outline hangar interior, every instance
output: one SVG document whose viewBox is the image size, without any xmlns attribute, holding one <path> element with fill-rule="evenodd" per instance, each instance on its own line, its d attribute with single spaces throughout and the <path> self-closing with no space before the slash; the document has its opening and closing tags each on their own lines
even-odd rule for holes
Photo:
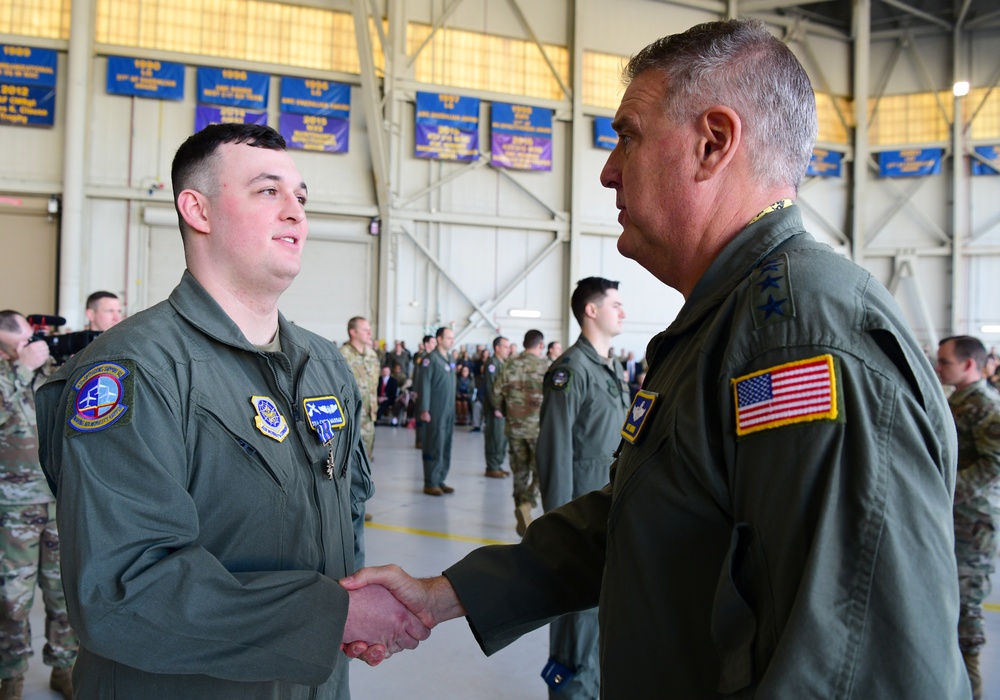
<svg viewBox="0 0 1000 700">
<path fill-rule="evenodd" d="M 53 126 L 33 128 L 13 123 L 6 113 L 0 127 L 5 157 L 0 179 L 0 224 L 13 264 L 3 280 L 5 305 L 30 312 L 57 312 L 80 329 L 86 295 L 99 288 L 119 293 L 129 315 L 165 299 L 184 265 L 168 175 L 172 154 L 194 128 L 199 66 L 268 75 L 267 120 L 278 124 L 282 78 L 303 78 L 349 85 L 350 113 L 346 152 L 292 152 L 309 186 L 310 236 L 301 275 L 282 300 L 285 316 L 334 340 L 346 339 L 345 321 L 356 314 L 371 318 L 377 338 L 415 341 L 438 325 L 454 324 L 459 343 L 487 343 L 498 331 L 517 339 L 530 326 L 566 342 L 577 334 L 567 301 L 576 279 L 593 274 L 620 280 L 628 318 L 619 344 L 641 356 L 648 338 L 671 322 L 683 299 L 617 251 L 614 194 L 600 186 L 599 174 L 608 152 L 595 146 L 594 120 L 612 116 L 621 94 L 620 69 L 630 55 L 652 40 L 706 20 L 749 15 L 762 17 L 799 57 L 815 85 L 820 118 L 818 150 L 840 158 L 838 176 L 826 171 L 803 181 L 799 199 L 808 229 L 873 272 L 897 297 L 922 343 L 956 331 L 978 334 L 990 345 L 1000 340 L 994 280 L 1000 275 L 1000 177 L 990 168 L 989 147 L 1000 143 L 1000 11 L 987 0 L 856 0 L 852 2 L 588 0 L 299 0 L 76 0 L 0 1 L 0 44 L 57 51 Z M 416 95 L 425 92 L 479 99 L 478 158 L 465 161 L 417 157 L 415 139 Z M 491 107 L 509 102 L 552 113 L 550 169 L 519 170 L 494 165 L 489 142 Z M 181 99 L 154 99 L 108 93 L 109 56 L 184 65 Z M 888 150 L 918 163 L 930 151 L 936 172 L 910 177 L 881 177 L 880 159 Z M 970 86 L 963 97 L 952 93 L 960 81 Z M 971 173 L 979 163 L 993 176 Z"/>
</svg>

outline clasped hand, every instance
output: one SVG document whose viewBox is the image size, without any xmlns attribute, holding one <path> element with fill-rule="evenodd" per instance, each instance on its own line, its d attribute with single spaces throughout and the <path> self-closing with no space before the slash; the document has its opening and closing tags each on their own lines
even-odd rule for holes
<svg viewBox="0 0 1000 700">
<path fill-rule="evenodd" d="M 364 568 L 339 582 L 349 591 L 350 605 L 342 645 L 345 654 L 352 658 L 360 658 L 373 667 L 399 650 L 414 648 L 430 635 L 430 630 L 439 623 L 466 614 L 449 582 L 444 576 L 428 579 L 414 579 L 396 565 Z"/>
</svg>

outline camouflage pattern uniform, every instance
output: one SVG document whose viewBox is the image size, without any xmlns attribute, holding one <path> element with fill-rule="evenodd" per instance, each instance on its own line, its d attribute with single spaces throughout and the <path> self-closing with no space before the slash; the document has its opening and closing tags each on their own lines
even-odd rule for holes
<svg viewBox="0 0 1000 700">
<path fill-rule="evenodd" d="M 505 431 L 508 439 L 511 470 L 513 474 L 513 494 L 515 505 L 529 504 L 533 507 L 538 506 L 539 484 L 536 456 L 536 445 L 539 433 L 544 379 L 549 364 L 545 356 L 537 357 L 526 350 L 504 365 L 492 388 L 492 402 L 505 416 Z"/>
<path fill-rule="evenodd" d="M 361 396 L 362 405 L 361 416 L 361 435 L 369 456 L 372 456 L 374 441 L 374 429 L 378 406 L 377 399 L 378 382 L 380 371 L 380 365 L 377 354 L 371 347 L 365 347 L 363 352 L 359 352 L 348 342 L 339 348 L 350 369 L 356 380 Z"/>
<path fill-rule="evenodd" d="M 484 368 L 482 397 L 484 418 L 484 446 L 486 466 L 486 472 L 491 473 L 502 472 L 504 457 L 507 451 L 507 439 L 505 433 L 505 419 L 501 417 L 496 417 L 494 412 L 498 407 L 493 400 L 493 387 L 500 372 L 505 362 L 494 354 Z"/>
<path fill-rule="evenodd" d="M 0 359 L 0 529 L 0 596 L 3 608 L 0 612 L 0 679 L 24 676 L 32 650 L 29 617 L 33 602 L 36 582 L 42 593 L 46 614 L 46 642 L 43 652 L 44 663 L 55 668 L 71 667 L 74 662 L 79 641 L 69 625 L 60 576 L 59 546 L 55 502 L 38 461 L 38 445 L 34 399 L 35 384 L 52 371 L 51 363 L 36 372 L 16 363 Z"/>
<path fill-rule="evenodd" d="M 985 641 L 985 623 L 981 604 L 991 591 L 990 575 L 993 571 L 993 561 L 997 554 L 1000 507 L 1000 395 L 983 379 L 953 393 L 948 400 L 955 420 L 958 438 L 958 470 L 956 479 L 954 512 L 955 526 L 955 545 L 958 568 L 960 596 L 959 643 L 964 655 L 977 656 Z"/>
</svg>

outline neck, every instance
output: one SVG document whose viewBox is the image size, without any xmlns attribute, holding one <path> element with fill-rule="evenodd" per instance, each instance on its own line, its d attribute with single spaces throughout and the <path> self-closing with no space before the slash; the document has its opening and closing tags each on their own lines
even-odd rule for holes
<svg viewBox="0 0 1000 700">
<path fill-rule="evenodd" d="M 611 337 L 605 335 L 589 324 L 582 330 L 582 334 L 591 344 L 602 359 L 607 359 L 610 349 Z"/>
<path fill-rule="evenodd" d="M 365 345 L 357 339 L 349 339 L 349 343 L 359 354 L 364 354 L 365 350 Z"/>
<path fill-rule="evenodd" d="M 280 294 L 254 294 L 240 290 L 235 290 L 223 285 L 198 279 L 199 282 L 240 329 L 249 342 L 256 346 L 265 345 L 273 340 L 278 328 L 278 318 L 277 301 Z"/>
</svg>

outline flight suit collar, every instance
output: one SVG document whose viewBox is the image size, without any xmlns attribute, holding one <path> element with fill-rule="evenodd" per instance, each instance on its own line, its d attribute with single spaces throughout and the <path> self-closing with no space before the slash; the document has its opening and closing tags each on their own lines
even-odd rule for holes
<svg viewBox="0 0 1000 700">
<path fill-rule="evenodd" d="M 607 356 L 602 358 L 598 353 L 590 341 L 581 333 L 576 342 L 576 346 L 592 361 L 600 365 L 610 368 Z"/>
<path fill-rule="evenodd" d="M 654 357 L 659 346 L 670 337 L 680 335 L 700 323 L 705 316 L 710 313 L 773 251 L 793 237 L 803 235 L 811 238 L 803 229 L 799 207 L 793 206 L 771 212 L 744 228 L 725 246 L 698 281 L 676 318 L 670 326 L 651 340 L 647 352 L 647 357 Z"/>
<path fill-rule="evenodd" d="M 189 271 L 185 270 L 180 282 L 170 295 L 169 302 L 177 313 L 207 336 L 217 341 L 242 350 L 255 353 L 259 350 L 250 343 L 238 326 Z M 279 311 L 278 319 L 282 350 L 289 358 L 293 367 L 297 367 L 308 351 L 295 326 L 287 321 Z"/>
</svg>

